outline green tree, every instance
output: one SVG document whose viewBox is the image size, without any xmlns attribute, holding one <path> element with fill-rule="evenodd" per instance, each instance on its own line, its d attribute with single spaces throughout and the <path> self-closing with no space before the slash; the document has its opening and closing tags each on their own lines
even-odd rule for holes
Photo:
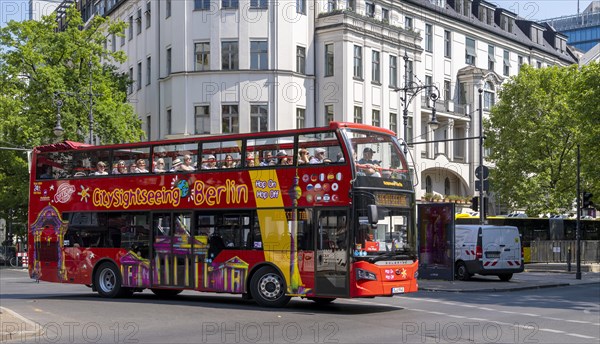
<svg viewBox="0 0 600 344">
<path fill-rule="evenodd" d="M 567 67 L 551 67 L 539 69 L 523 66 L 520 73 L 504 84 L 499 92 L 500 101 L 491 111 L 489 118 L 485 123 L 486 137 L 485 146 L 492 149 L 488 159 L 496 165 L 490 174 L 491 182 L 498 198 L 501 202 L 515 208 L 524 208 L 529 215 L 534 215 L 545 213 L 562 213 L 571 209 L 576 196 L 576 146 L 580 143 L 582 154 L 582 176 L 586 176 L 583 185 L 590 190 L 598 189 L 599 180 L 590 178 L 594 167 L 592 144 L 597 141 L 598 127 L 598 105 L 592 100 L 600 98 L 600 88 L 590 89 L 588 85 L 598 84 L 600 76 L 597 65 L 582 68 L 575 65 Z M 596 128 L 592 131 L 589 127 L 594 118 L 582 112 L 583 108 L 596 113 Z M 588 99 L 580 94 L 584 88 L 587 92 Z M 596 136 L 595 142 L 590 135 L 593 131 Z"/>
<path fill-rule="evenodd" d="M 114 65 L 126 61 L 126 55 L 120 51 L 113 52 L 105 48 L 109 39 L 122 36 L 126 24 L 121 21 L 114 22 L 100 16 L 95 16 L 87 23 L 83 23 L 80 13 L 72 5 L 65 14 L 65 26 L 59 29 L 55 16 L 47 16 L 38 21 L 9 22 L 0 32 L 0 134 L 0 146 L 29 148 L 58 141 L 53 132 L 57 119 L 56 95 L 62 99 L 63 105 L 60 112 L 62 119 L 61 123 L 65 131 L 62 139 L 84 142 L 88 132 L 89 92 L 93 93 L 93 134 L 103 143 L 128 142 L 139 140 L 143 135 L 140 121 L 132 106 L 127 101 L 128 76 L 118 73 Z M 0 167 L 0 217 L 6 217 L 8 209 L 16 211 L 19 222 L 25 222 L 28 194 L 28 180 L 27 155 L 20 151 L 1 150 L 0 157 L 4 163 Z M 90 77 L 92 86 L 90 91 Z"/>
</svg>

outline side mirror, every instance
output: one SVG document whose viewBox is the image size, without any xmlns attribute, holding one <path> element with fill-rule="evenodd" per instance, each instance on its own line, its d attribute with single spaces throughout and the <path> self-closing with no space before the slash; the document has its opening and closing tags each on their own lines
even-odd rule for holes
<svg viewBox="0 0 600 344">
<path fill-rule="evenodd" d="M 369 205 L 368 208 L 368 219 L 371 226 L 376 226 L 379 220 L 378 213 L 378 209 L 376 205 Z"/>
</svg>

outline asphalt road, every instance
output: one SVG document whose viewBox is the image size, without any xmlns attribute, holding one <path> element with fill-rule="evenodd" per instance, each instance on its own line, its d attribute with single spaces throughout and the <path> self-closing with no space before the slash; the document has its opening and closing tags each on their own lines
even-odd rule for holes
<svg viewBox="0 0 600 344">
<path fill-rule="evenodd" d="M 598 343 L 600 339 L 600 283 L 494 293 L 486 292 L 462 292 L 456 293 L 425 291 L 401 297 L 367 299 L 337 300 L 329 306 L 318 306 L 310 301 L 293 299 L 288 307 L 280 309 L 264 309 L 235 295 L 204 294 L 186 291 L 179 297 L 167 300 L 155 298 L 151 292 L 145 292 L 128 299 L 108 300 L 100 298 L 85 286 L 32 282 L 24 271 L 2 269 L 0 273 L 0 306 L 7 308 L 34 322 L 32 326 L 44 333 L 13 338 L 13 342 L 49 343 L 474 343 Z M 2 320 L 2 331 L 6 331 L 8 326 L 22 326 Z"/>
</svg>

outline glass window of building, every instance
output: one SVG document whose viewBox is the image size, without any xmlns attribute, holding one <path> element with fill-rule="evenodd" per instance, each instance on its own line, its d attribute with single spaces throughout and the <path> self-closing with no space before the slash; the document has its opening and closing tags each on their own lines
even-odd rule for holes
<svg viewBox="0 0 600 344">
<path fill-rule="evenodd" d="M 197 135 L 206 134 L 210 134 L 210 105 L 196 105 L 195 108 L 195 134 Z"/>
<path fill-rule="evenodd" d="M 389 64 L 390 62 L 389 69 L 389 85 L 392 87 L 397 87 L 398 83 L 398 74 L 397 61 L 397 57 L 390 54 L 389 59 Z"/>
<path fill-rule="evenodd" d="M 222 105 L 222 133 L 239 133 L 239 118 L 238 105 Z"/>
<path fill-rule="evenodd" d="M 222 49 L 221 53 L 222 57 L 222 70 L 239 70 L 238 53 L 238 41 L 226 41 L 222 43 Z"/>
<path fill-rule="evenodd" d="M 269 130 L 268 125 L 268 104 L 256 104 L 251 106 L 251 132 L 265 132 Z"/>
<path fill-rule="evenodd" d="M 476 44 L 474 39 L 467 37 L 466 36 L 465 48 L 466 46 L 465 53 L 465 63 L 469 65 L 473 65 L 474 66 L 476 62 Z"/>
<path fill-rule="evenodd" d="M 200 42 L 195 44 L 195 71 L 206 71 L 210 69 L 210 42 Z"/>
<path fill-rule="evenodd" d="M 354 77 L 360 79 L 362 79 L 363 75 L 362 68 L 362 47 L 360 46 L 354 45 L 354 69 L 353 67 L 354 73 Z"/>
<path fill-rule="evenodd" d="M 268 50 L 267 41 L 251 41 L 251 64 L 250 68 L 254 70 L 264 70 L 268 69 Z"/>
<path fill-rule="evenodd" d="M 306 58 L 306 49 L 305 47 L 297 46 L 296 49 L 296 72 L 301 74 L 305 74 Z"/>
<path fill-rule="evenodd" d="M 332 44 L 326 44 L 325 47 L 325 76 L 333 76 L 334 74 L 334 45 Z"/>
<path fill-rule="evenodd" d="M 372 51 L 372 81 L 377 83 L 381 83 L 380 68 L 380 53 L 381 52 L 373 50 L 375 51 Z"/>
</svg>

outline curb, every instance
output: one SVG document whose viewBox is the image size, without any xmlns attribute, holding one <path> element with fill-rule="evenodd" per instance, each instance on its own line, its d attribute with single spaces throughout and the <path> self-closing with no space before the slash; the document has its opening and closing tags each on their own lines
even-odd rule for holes
<svg viewBox="0 0 600 344">
<path fill-rule="evenodd" d="M 34 337 L 38 339 L 43 333 L 42 328 L 34 322 L 7 308 L 0 306 L 0 314 L 4 314 L 1 321 L 2 325 L 0 329 L 0 342 L 20 341 L 23 342 L 28 338 Z M 25 330 L 29 327 L 35 330 Z M 14 329 L 11 325 L 15 325 Z"/>
<path fill-rule="evenodd" d="M 419 288 L 420 291 L 427 291 L 448 292 L 453 292 L 457 293 L 468 292 L 506 292 L 526 290 L 536 289 L 540 289 L 558 287 L 568 286 L 572 284 L 568 283 L 556 283 L 558 284 L 540 285 L 530 286 L 507 288 L 498 288 L 476 289 L 451 289 L 429 288 Z"/>
</svg>

